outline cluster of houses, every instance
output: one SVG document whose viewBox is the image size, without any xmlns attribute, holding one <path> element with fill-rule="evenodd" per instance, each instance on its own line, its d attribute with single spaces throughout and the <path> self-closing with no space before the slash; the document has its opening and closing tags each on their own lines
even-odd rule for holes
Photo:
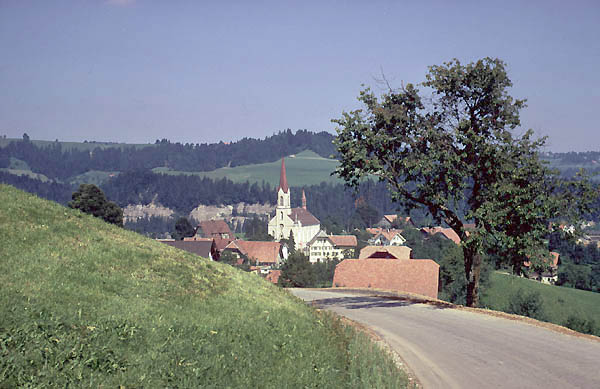
<svg viewBox="0 0 600 389">
<path fill-rule="evenodd" d="M 194 236 L 180 240 L 160 240 L 166 244 L 214 260 L 219 260 L 222 255 L 228 252 L 240 261 L 247 257 L 251 271 L 261 274 L 276 284 L 280 274 L 279 266 L 287 259 L 291 248 L 281 241 L 294 242 L 294 249 L 305 254 L 312 263 L 334 260 L 367 260 L 360 263 L 360 269 L 354 278 L 366 278 L 363 273 L 371 271 L 365 267 L 372 262 L 373 266 L 381 266 L 380 260 L 385 259 L 399 262 L 397 267 L 391 266 L 392 262 L 386 263 L 385 279 L 402 279 L 403 274 L 393 274 L 395 268 L 399 272 L 419 274 L 421 270 L 432 280 L 424 280 L 424 276 L 412 281 L 420 291 L 430 291 L 437 288 L 437 276 L 430 263 L 425 263 L 431 259 L 416 260 L 412 257 L 412 250 L 405 245 L 406 240 L 402 235 L 403 230 L 395 227 L 402 226 L 415 228 L 409 216 L 398 220 L 398 215 L 385 215 L 371 228 L 366 228 L 370 236 L 368 245 L 357 252 L 358 244 L 356 235 L 330 235 L 321 229 L 320 222 L 308 209 L 306 195 L 302 193 L 302 207 L 292 208 L 290 200 L 290 189 L 287 181 L 285 159 L 281 160 L 280 183 L 277 189 L 277 203 L 274 216 L 268 221 L 268 232 L 275 241 L 248 241 L 236 238 L 224 220 L 212 220 L 200 222 Z M 550 266 L 546 272 L 528 272 L 530 277 L 546 283 L 554 283 L 557 279 L 557 272 L 559 257 L 557 253 L 551 253 L 549 260 Z M 439 236 L 457 244 L 461 244 L 461 239 L 452 228 L 436 227 L 426 227 L 419 230 L 427 237 Z M 342 286 L 362 286 L 348 281 L 348 277 L 340 277 L 352 285 Z M 408 268 L 404 260 L 415 260 Z M 475 225 L 464 225 L 469 231 Z M 367 276 L 367 281 L 363 282 L 371 285 L 371 281 Z M 525 267 L 530 267 L 529 262 L 525 262 Z"/>
</svg>

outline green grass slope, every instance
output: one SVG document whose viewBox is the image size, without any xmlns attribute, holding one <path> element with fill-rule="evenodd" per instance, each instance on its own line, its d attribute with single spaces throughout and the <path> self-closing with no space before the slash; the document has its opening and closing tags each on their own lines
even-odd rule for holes
<svg viewBox="0 0 600 389">
<path fill-rule="evenodd" d="M 600 294 L 571 288 L 548 285 L 527 279 L 493 271 L 490 275 L 490 287 L 485 290 L 481 300 L 481 305 L 495 310 L 506 311 L 511 297 L 520 290 L 524 294 L 539 293 L 542 301 L 543 314 L 546 320 L 555 324 L 564 325 L 570 317 L 576 317 L 583 320 L 592 321 L 600 326 Z M 597 335 L 600 335 L 600 328 L 596 328 Z"/>
<path fill-rule="evenodd" d="M 337 160 L 324 158 L 309 150 L 297 154 L 293 157 L 286 157 L 286 170 L 289 183 L 294 186 L 313 185 L 323 182 L 341 183 L 342 182 L 339 178 L 331 176 L 338 164 Z M 154 172 L 167 174 L 182 174 L 197 175 L 214 179 L 227 178 L 235 182 L 259 182 L 265 181 L 272 186 L 277 186 L 279 182 L 281 162 L 279 160 L 274 162 L 259 164 L 237 166 L 231 168 L 227 167 L 218 169 L 210 172 L 189 172 L 175 171 L 164 168 L 157 168 L 153 169 Z"/>
<path fill-rule="evenodd" d="M 35 197 L 5 185 L 0 186 L 0 387 L 204 387 L 404 387 L 407 378 L 399 373 L 392 361 L 364 338 L 329 316 L 320 315 L 284 291 L 252 274 L 242 272 L 226 265 L 205 260 L 103 222 L 90 216 Z"/>
</svg>

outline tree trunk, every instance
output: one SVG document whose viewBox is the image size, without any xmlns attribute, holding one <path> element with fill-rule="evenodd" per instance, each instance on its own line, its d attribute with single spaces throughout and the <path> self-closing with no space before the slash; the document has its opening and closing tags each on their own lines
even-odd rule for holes
<svg viewBox="0 0 600 389">
<path fill-rule="evenodd" d="M 478 293 L 482 259 L 480 254 L 475 250 L 465 246 L 463 250 L 465 265 L 465 274 L 467 285 L 466 305 L 469 307 L 477 307 L 479 303 L 479 298 Z"/>
</svg>

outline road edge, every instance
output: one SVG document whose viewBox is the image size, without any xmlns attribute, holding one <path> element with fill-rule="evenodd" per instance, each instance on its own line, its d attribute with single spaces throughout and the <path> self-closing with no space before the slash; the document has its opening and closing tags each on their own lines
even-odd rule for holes
<svg viewBox="0 0 600 389">
<path fill-rule="evenodd" d="M 600 342 L 600 337 L 593 335 L 581 333 L 560 325 L 548 322 L 541 321 L 532 318 L 484 308 L 474 308 L 456 304 L 422 295 L 391 290 L 368 288 L 353 288 L 337 287 L 335 288 L 302 288 L 308 290 L 336 292 L 341 293 L 353 293 L 373 296 L 425 304 L 441 307 L 477 313 L 509 320 L 522 322 L 531 325 L 544 328 L 562 334 L 597 342 Z"/>
</svg>

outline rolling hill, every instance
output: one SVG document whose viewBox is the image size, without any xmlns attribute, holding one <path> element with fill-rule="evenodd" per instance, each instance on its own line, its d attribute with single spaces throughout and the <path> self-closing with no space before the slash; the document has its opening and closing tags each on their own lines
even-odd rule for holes
<svg viewBox="0 0 600 389">
<path fill-rule="evenodd" d="M 296 186 L 313 185 L 320 184 L 321 182 L 344 183 L 340 179 L 331 175 L 337 166 L 337 160 L 324 158 L 312 151 L 306 150 L 292 156 L 286 157 L 286 168 L 289 181 Z M 227 178 L 235 182 L 256 182 L 261 183 L 263 180 L 272 186 L 276 187 L 279 183 L 279 179 L 281 162 L 278 160 L 274 162 L 220 168 L 209 172 L 191 172 L 175 171 L 164 168 L 156 168 L 152 170 L 156 173 L 179 175 L 184 174 L 191 175 L 196 175 L 214 179 Z"/>
<path fill-rule="evenodd" d="M 596 293 L 577 289 L 543 284 L 532 280 L 498 272 L 492 272 L 490 276 L 490 287 L 486 288 L 481 299 L 482 306 L 499 311 L 507 311 L 510 299 L 519 293 L 525 296 L 538 293 L 542 303 L 542 315 L 544 320 L 555 324 L 573 327 L 573 322 L 580 322 L 595 323 L 596 327 L 591 332 L 600 337 L 600 293 Z M 580 331 L 584 328 L 571 328 Z M 567 325 L 570 319 L 572 325 Z"/>
<path fill-rule="evenodd" d="M 183 252 L 81 213 L 25 193 L 6 185 L 0 185 L 0 285 L 0 387 L 201 387 L 405 387 L 407 380 L 388 356 L 362 336 L 330 316 L 319 314 L 283 290 L 254 275 Z"/>
</svg>

